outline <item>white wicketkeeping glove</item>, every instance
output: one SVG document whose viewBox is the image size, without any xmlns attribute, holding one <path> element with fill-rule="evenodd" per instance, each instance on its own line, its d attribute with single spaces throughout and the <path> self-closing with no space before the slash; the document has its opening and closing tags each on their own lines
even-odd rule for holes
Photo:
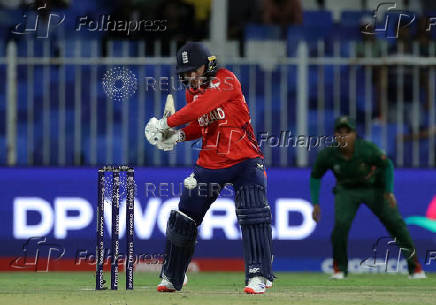
<svg viewBox="0 0 436 305">
<path fill-rule="evenodd" d="M 162 134 L 170 128 L 167 123 L 167 118 L 163 118 L 159 120 L 154 117 L 150 119 L 145 127 L 145 136 L 151 145 L 156 145 L 159 140 L 162 140 Z"/>
<path fill-rule="evenodd" d="M 183 142 L 185 139 L 185 134 L 183 130 L 179 130 L 169 129 L 164 134 L 157 142 L 156 144 L 157 148 L 165 151 L 169 151 L 173 150 L 175 145 L 180 142 Z"/>
</svg>

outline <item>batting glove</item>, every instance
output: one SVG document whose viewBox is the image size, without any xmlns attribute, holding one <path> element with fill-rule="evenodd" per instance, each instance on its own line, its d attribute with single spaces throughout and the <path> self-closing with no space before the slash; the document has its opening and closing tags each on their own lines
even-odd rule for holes
<svg viewBox="0 0 436 305">
<path fill-rule="evenodd" d="M 174 147 L 177 143 L 185 141 L 185 134 L 183 130 L 179 130 L 175 131 L 173 129 L 169 129 L 159 141 L 157 141 L 157 145 L 156 143 L 157 148 L 165 151 L 170 151 L 174 149 Z"/>
<path fill-rule="evenodd" d="M 162 133 L 166 131 L 170 128 L 167 123 L 167 119 L 163 118 L 159 120 L 154 117 L 150 119 L 145 127 L 145 131 L 144 129 L 146 139 L 148 140 L 150 144 L 155 145 L 163 138 Z"/>
</svg>

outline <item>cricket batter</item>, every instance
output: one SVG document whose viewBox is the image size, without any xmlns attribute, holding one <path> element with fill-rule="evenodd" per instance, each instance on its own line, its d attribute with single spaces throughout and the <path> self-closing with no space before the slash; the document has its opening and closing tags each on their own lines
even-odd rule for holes
<svg viewBox="0 0 436 305">
<path fill-rule="evenodd" d="M 319 196 L 321 179 L 327 170 L 332 169 L 337 182 L 333 190 L 335 197 L 335 218 L 333 231 L 331 237 L 333 249 L 333 265 L 334 273 L 331 278 L 342 279 L 347 276 L 348 270 L 347 243 L 348 233 L 356 213 L 361 203 L 365 203 L 368 207 L 380 220 L 390 234 L 395 237 L 400 247 L 407 250 L 402 253 L 407 257 L 409 278 L 425 278 L 426 276 L 418 261 L 414 245 L 406 226 L 398 210 L 396 201 L 393 191 L 393 164 L 379 148 L 374 144 L 357 137 L 355 125 L 355 121 L 348 117 L 344 116 L 334 120 L 335 135 L 338 142 L 338 147 L 328 147 L 320 151 L 311 172 L 310 185 L 311 200 L 314 206 L 313 218 L 317 223 L 320 219 L 321 213 L 319 202 Z"/>
<path fill-rule="evenodd" d="M 272 239 L 270 207 L 266 197 L 266 176 L 263 155 L 257 143 L 251 123 L 249 111 L 241 90 L 241 84 L 233 73 L 226 69 L 217 67 L 216 58 L 200 43 L 188 42 L 177 53 L 177 64 L 176 71 L 186 87 L 186 97 L 187 105 L 167 118 L 157 119 L 152 117 L 146 126 L 145 134 L 150 143 L 163 150 L 171 150 L 177 143 L 202 138 L 202 148 L 192 174 L 184 182 L 184 187 L 177 210 L 172 210 L 167 223 L 165 257 L 160 276 L 162 280 L 156 289 L 161 292 L 171 292 L 181 289 L 186 280 L 185 273 L 193 255 L 197 236 L 197 230 L 210 206 L 217 198 L 221 189 L 228 183 L 232 184 L 235 191 L 236 213 L 242 232 L 246 277 L 246 286 L 243 291 L 249 294 L 262 294 L 273 279 L 271 264 L 272 255 L 271 250 Z M 186 125 L 176 131 L 175 128 Z"/>
</svg>

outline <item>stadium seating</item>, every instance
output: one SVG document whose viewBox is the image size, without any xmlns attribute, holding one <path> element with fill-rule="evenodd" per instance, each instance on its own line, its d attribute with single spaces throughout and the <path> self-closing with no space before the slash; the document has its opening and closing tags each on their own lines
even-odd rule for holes
<svg viewBox="0 0 436 305">
<path fill-rule="evenodd" d="M 279 58 L 296 57 L 298 44 L 303 41 L 307 43 L 310 57 L 323 56 L 329 57 L 334 56 L 348 57 L 352 55 L 350 45 L 361 40 L 360 26 L 365 18 L 371 18 L 372 11 L 362 11 L 361 1 L 356 0 L 340 2 L 326 0 L 325 5 L 326 10 L 316 10 L 318 3 L 314 1 L 304 1 L 303 25 L 295 25 L 284 29 L 277 26 L 249 23 L 244 27 L 242 44 L 238 41 L 228 41 L 223 49 L 225 57 L 239 57 L 241 44 L 244 48 L 243 55 L 258 61 L 263 58 L 255 68 L 255 101 L 257 130 L 264 130 L 263 122 L 265 107 L 265 81 L 266 73 L 271 73 L 272 82 L 271 91 L 273 104 L 269 106 L 274 118 L 280 116 L 281 64 Z M 94 47 L 97 56 L 102 56 L 106 47 L 106 53 L 116 57 L 145 55 L 139 53 L 139 41 L 114 40 L 104 46 L 102 33 L 65 31 L 57 29 L 51 40 L 37 39 L 33 41 L 33 49 L 29 50 L 29 40 L 24 37 L 17 38 L 18 56 L 23 57 L 31 53 L 35 57 L 41 57 L 45 55 L 74 57 L 78 55 L 85 57 L 93 57 Z M 48 94 L 50 98 L 51 124 L 56 126 L 59 115 L 58 99 L 61 71 L 58 66 L 48 67 L 48 73 L 50 79 L 49 92 L 44 91 L 47 87 L 42 77 L 47 71 L 42 65 L 35 65 L 33 71 L 34 81 L 32 85 L 34 97 L 35 145 L 41 144 L 42 130 L 43 97 Z M 85 101 L 89 100 L 89 88 L 92 83 L 90 66 L 82 66 L 78 68 L 73 65 L 65 65 L 65 75 L 67 92 L 72 92 L 66 95 L 67 123 L 73 124 L 75 100 L 76 74 L 80 71 L 81 82 L 82 130 L 88 132 L 90 127 L 89 106 Z M 327 64 L 323 68 L 324 81 L 325 129 L 327 133 L 332 132 L 331 119 L 333 115 L 335 69 L 338 69 L 341 80 L 339 95 L 341 111 L 349 111 L 349 66 L 336 67 Z M 308 124 L 311 133 L 316 133 L 319 79 L 320 71 L 318 66 L 310 66 L 308 72 L 309 117 Z M 297 89 L 297 69 L 293 64 L 286 66 L 288 106 L 288 129 L 295 129 L 295 108 Z M 26 117 L 28 80 L 27 66 L 19 66 L 17 75 L 18 81 L 18 110 L 22 121 L 19 126 L 20 132 L 26 130 L 27 116 Z M 155 109 L 156 104 L 153 90 L 145 90 L 144 94 L 145 102 L 139 100 L 138 94 L 131 99 L 128 112 L 135 114 L 139 103 L 145 103 L 145 117 L 160 113 L 162 109 Z M 69 14 L 64 24 L 74 26 L 76 17 L 87 14 L 92 17 L 97 4 L 93 2 L 77 4 L 73 2 L 68 10 L 57 12 Z M 253 103 L 254 97 L 250 95 L 250 65 L 228 65 L 239 77 L 247 102 Z M 22 12 L 16 10 L 0 9 L 0 32 L 6 35 L 22 16 Z M 357 86 L 357 113 L 359 117 L 365 114 L 366 93 L 363 86 Z M 98 119 L 98 160 L 104 160 L 100 154 L 105 154 L 104 143 L 105 123 Z M 98 84 L 97 93 L 99 116 L 105 116 L 107 101 L 102 86 Z M 135 116 L 129 122 L 129 138 L 136 147 L 137 130 L 143 123 Z M 387 131 L 389 136 L 388 154 L 393 155 L 396 151 L 396 126 L 389 124 Z M 151 64 L 144 67 L 128 67 L 137 75 L 142 68 L 146 75 L 154 75 L 158 68 Z M 122 104 L 114 104 L 114 129 L 120 128 L 121 113 Z M 428 160 L 428 141 L 422 140 L 420 146 L 420 161 Z M 84 134 L 82 146 L 85 163 L 89 161 L 89 138 Z M 386 36 L 395 35 L 396 28 L 391 23 L 387 33 L 378 33 L 377 38 L 393 43 Z M 363 67 L 356 67 L 356 84 L 364 84 L 365 78 Z M 172 68 L 166 65 L 160 65 L 160 76 L 170 77 L 174 76 Z M 380 126 L 372 126 L 372 137 L 376 143 L 380 142 Z M 185 159 L 183 149 L 179 150 L 176 160 L 177 164 L 183 164 Z M 0 86 L 0 100 L 6 100 L 6 86 L 4 82 Z M 5 104 L 0 102 L 0 120 L 5 121 Z M 5 41 L 0 41 L 0 57 L 4 57 L 6 53 Z M 97 67 L 97 80 L 101 80 L 106 67 Z M 406 142 L 405 159 L 410 159 L 411 143 Z M 19 151 L 19 164 L 26 164 L 26 154 Z M 175 91 L 179 105 L 184 99 L 184 92 Z M 392 10 L 385 15 L 397 19 L 400 11 Z M 279 120 L 273 120 L 273 131 L 280 131 Z M 0 75 L 6 75 L 6 65 L 0 65 Z M 72 160 L 72 145 L 68 144 L 68 159 Z M 114 160 L 121 157 L 119 150 L 113 149 Z M 369 1 L 366 7 L 375 9 L 377 4 L 373 1 Z M 411 34 L 415 33 L 417 24 L 411 24 L 410 29 Z M 55 150 L 57 138 L 55 133 L 51 142 Z M 363 130 L 363 121 L 358 118 L 358 129 Z M 4 135 L 5 127 L 3 123 L 0 127 L 0 134 Z M 4 145 L 0 145 L 0 155 L 4 157 Z M 338 54 L 334 50 L 334 41 L 339 45 Z M 407 133 L 409 126 L 407 121 L 402 128 Z M 294 153 L 291 149 L 288 158 L 294 160 Z M 41 156 L 35 151 L 35 160 L 41 160 Z M 277 165 L 279 157 L 274 156 L 273 165 Z M 151 162 L 152 158 L 148 155 L 145 162 Z M 166 93 L 162 93 L 160 98 L 164 100 Z M 423 127 L 428 126 L 428 122 L 423 121 Z M 324 54 L 318 54 L 321 46 Z M 210 45 L 210 41 L 205 41 L 205 45 Z M 69 38 L 62 42 L 65 35 Z M 67 130 L 69 136 L 73 130 Z M 22 144 L 25 138 L 19 138 Z M 169 162 L 167 158 L 161 162 Z"/>
</svg>

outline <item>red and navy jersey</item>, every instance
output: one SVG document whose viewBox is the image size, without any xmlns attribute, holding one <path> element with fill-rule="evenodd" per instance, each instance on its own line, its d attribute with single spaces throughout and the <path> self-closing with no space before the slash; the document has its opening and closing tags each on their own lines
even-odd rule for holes
<svg viewBox="0 0 436 305">
<path fill-rule="evenodd" d="M 186 140 L 192 140 L 202 137 L 202 148 L 197 161 L 197 165 L 207 168 L 214 169 L 224 168 L 232 166 L 244 160 L 259 157 L 263 158 L 263 155 L 257 143 L 252 126 L 248 107 L 241 90 L 241 84 L 235 75 L 229 70 L 222 68 L 217 71 L 214 78 L 212 79 L 208 88 L 192 95 L 187 89 L 186 94 L 187 105 L 168 118 L 167 122 L 170 127 L 174 127 L 187 124 L 183 129 L 186 135 Z"/>
</svg>

